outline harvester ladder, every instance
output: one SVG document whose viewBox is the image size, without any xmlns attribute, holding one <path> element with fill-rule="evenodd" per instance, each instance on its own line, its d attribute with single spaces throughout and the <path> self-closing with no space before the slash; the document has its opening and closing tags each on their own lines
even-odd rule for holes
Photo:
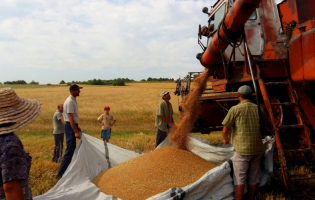
<svg viewBox="0 0 315 200">
<path fill-rule="evenodd" d="M 259 84 L 264 101 L 269 116 L 273 125 L 276 142 L 278 163 L 280 164 L 284 182 L 288 190 L 287 180 L 302 180 L 311 178 L 315 178 L 315 173 L 308 174 L 302 175 L 289 175 L 287 167 L 287 163 L 286 154 L 289 153 L 299 153 L 304 156 L 304 153 L 311 152 L 311 160 L 314 167 L 315 156 L 315 152 L 312 144 L 310 138 L 310 131 L 303 121 L 301 112 L 299 107 L 299 103 L 295 92 L 292 87 L 290 80 L 288 79 L 283 82 L 270 82 L 266 83 L 261 79 L 259 79 Z M 298 123 L 289 125 L 276 125 L 273 115 L 272 105 L 279 105 L 293 106 L 292 109 L 296 117 Z M 303 144 L 306 148 L 303 147 L 299 149 L 284 150 L 281 142 L 279 130 L 280 131 L 290 130 L 288 129 L 300 129 L 300 138 L 303 139 Z M 290 98 L 290 102 L 274 103 L 270 102 L 266 88 L 266 86 L 271 86 L 273 85 L 286 85 L 289 98 Z"/>
</svg>

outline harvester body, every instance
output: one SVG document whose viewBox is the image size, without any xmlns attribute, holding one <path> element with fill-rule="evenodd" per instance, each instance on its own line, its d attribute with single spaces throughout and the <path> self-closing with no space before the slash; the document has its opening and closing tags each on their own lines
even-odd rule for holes
<svg viewBox="0 0 315 200">
<path fill-rule="evenodd" d="M 288 180 L 297 180 L 315 178 L 315 153 L 314 149 L 315 141 L 315 6 L 315 0 L 285 0 L 277 5 L 274 0 L 219 0 L 212 7 L 209 13 L 207 8 L 202 10 L 209 16 L 207 26 L 210 32 L 207 36 L 207 45 L 201 45 L 201 29 L 199 24 L 198 42 L 204 51 L 196 55 L 202 65 L 212 71 L 208 81 L 209 85 L 200 99 L 202 108 L 194 127 L 193 132 L 199 132 L 207 134 L 213 131 L 222 130 L 222 122 L 229 109 L 238 103 L 237 92 L 239 87 L 246 84 L 255 89 L 255 102 L 264 108 L 273 126 L 272 133 L 276 140 L 277 147 L 275 153 L 275 161 L 280 167 L 284 181 L 287 187 Z M 174 94 L 181 95 L 183 99 L 189 92 L 191 83 L 198 73 L 190 73 L 184 80 L 178 80 L 177 90 Z M 294 162 L 306 164 L 306 160 L 310 168 L 309 174 L 301 175 L 289 175 L 289 166 Z"/>
</svg>

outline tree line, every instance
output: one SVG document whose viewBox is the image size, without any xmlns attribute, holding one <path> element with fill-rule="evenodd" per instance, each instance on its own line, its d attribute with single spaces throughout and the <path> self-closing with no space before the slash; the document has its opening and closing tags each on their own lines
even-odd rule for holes
<svg viewBox="0 0 315 200">
<path fill-rule="evenodd" d="M 76 81 L 68 82 L 67 85 L 76 84 L 94 85 L 106 85 L 121 86 L 125 86 L 125 83 L 130 82 L 134 82 L 134 80 L 133 79 L 123 78 L 116 78 L 118 79 L 108 80 L 94 79 L 86 81 Z M 65 84 L 67 83 L 63 80 L 58 84 Z"/>
<path fill-rule="evenodd" d="M 40 82 L 35 82 L 34 80 L 29 83 L 25 82 L 27 81 L 22 80 L 19 80 L 15 81 L 7 81 L 2 84 L 7 84 L 12 85 L 20 84 L 25 85 L 23 84 L 38 85 L 39 83 Z M 0 81 L 0 83 L 1 85 L 2 83 Z"/>
<path fill-rule="evenodd" d="M 107 80 L 98 79 L 94 79 L 86 81 L 76 81 L 66 82 L 63 80 L 60 81 L 59 84 L 65 84 L 69 85 L 76 84 L 97 85 L 106 85 L 121 86 L 125 86 L 126 83 L 131 82 L 138 82 L 134 80 L 127 78 L 117 78 L 113 79 Z M 172 81 L 173 83 L 174 79 L 172 78 L 154 78 L 150 77 L 147 79 L 142 79 L 141 82 L 163 82 Z M 35 82 L 34 80 L 29 83 L 28 83 L 24 80 L 19 80 L 15 81 L 7 81 L 2 83 L 4 84 L 13 85 L 18 84 L 25 85 L 23 84 L 38 85 L 39 83 L 40 82 Z M 2 84 L 1 81 L 0 84 Z"/>
</svg>

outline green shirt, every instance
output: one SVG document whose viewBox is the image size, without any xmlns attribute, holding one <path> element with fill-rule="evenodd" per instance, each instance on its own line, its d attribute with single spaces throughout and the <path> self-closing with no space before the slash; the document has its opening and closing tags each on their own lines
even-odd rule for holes
<svg viewBox="0 0 315 200">
<path fill-rule="evenodd" d="M 235 151 L 240 155 L 255 155 L 263 153 L 263 146 L 261 134 L 260 129 L 259 116 L 258 112 L 257 105 L 253 103 L 248 100 L 244 100 L 237 105 L 232 107 L 229 111 L 222 124 L 232 130 L 232 142 L 234 146 Z M 264 122 L 267 123 L 268 119 L 264 111 L 262 110 L 261 114 Z"/>
<path fill-rule="evenodd" d="M 155 123 L 155 127 L 162 131 L 167 132 L 167 123 L 160 118 L 159 116 L 163 116 L 169 120 L 170 122 L 174 122 L 173 117 L 173 110 L 172 105 L 169 101 L 169 109 L 170 109 L 169 113 L 169 117 L 167 117 L 167 104 L 164 100 L 159 103 L 156 113 Z"/>
</svg>

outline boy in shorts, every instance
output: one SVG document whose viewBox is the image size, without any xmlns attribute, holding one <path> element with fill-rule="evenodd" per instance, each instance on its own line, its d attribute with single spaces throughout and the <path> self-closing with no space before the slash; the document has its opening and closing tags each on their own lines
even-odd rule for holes
<svg viewBox="0 0 315 200">
<path fill-rule="evenodd" d="M 111 126 L 115 125 L 116 119 L 112 114 L 109 114 L 110 108 L 109 106 L 105 106 L 104 109 L 104 111 L 105 113 L 101 115 L 98 119 L 99 124 L 102 126 L 101 138 L 106 142 L 110 142 L 109 141 L 111 133 Z"/>
</svg>

